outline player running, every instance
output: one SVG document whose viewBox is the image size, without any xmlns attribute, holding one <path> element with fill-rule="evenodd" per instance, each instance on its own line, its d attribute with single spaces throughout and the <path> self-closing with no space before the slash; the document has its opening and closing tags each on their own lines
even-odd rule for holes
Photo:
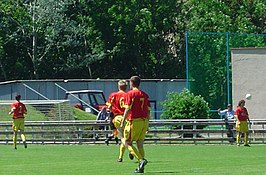
<svg viewBox="0 0 266 175">
<path fill-rule="evenodd" d="M 28 113 L 27 112 L 26 106 L 22 103 L 20 102 L 21 96 L 22 95 L 16 95 L 15 100 L 16 98 L 16 102 L 14 102 L 11 106 L 11 111 L 10 109 L 9 115 L 13 114 L 13 121 L 12 125 L 13 133 L 13 143 L 14 149 L 17 149 L 17 134 L 20 129 L 21 137 L 21 138 L 23 142 L 25 148 L 27 148 L 26 139 L 24 132 L 24 114 Z"/>
<path fill-rule="evenodd" d="M 120 127 L 123 116 L 125 109 L 123 106 L 124 106 L 124 101 L 126 94 L 127 85 L 127 81 L 125 80 L 120 80 L 118 83 L 118 91 L 116 92 L 111 93 L 106 104 L 110 110 L 112 114 L 110 115 L 111 127 L 112 131 L 113 129 L 113 136 L 109 137 L 105 142 L 108 144 L 112 137 L 116 137 L 117 139 L 117 134 L 122 140 L 123 136 L 123 131 L 119 130 L 118 128 Z M 119 153 L 119 157 L 117 161 L 117 162 L 121 162 L 123 161 L 123 157 L 125 150 L 125 145 L 122 143 L 121 142 Z M 133 155 L 129 154 L 129 158 L 132 160 L 134 158 Z"/>
<path fill-rule="evenodd" d="M 150 104 L 149 97 L 145 92 L 140 90 L 139 87 L 141 79 L 137 76 L 132 76 L 130 79 L 130 86 L 131 90 L 127 93 L 127 95 L 125 99 L 125 110 L 122 121 L 120 127 L 123 128 L 124 126 L 125 121 L 128 120 L 126 123 L 124 130 L 124 134 L 125 144 L 130 153 L 139 161 L 139 165 L 137 169 L 136 168 L 135 173 L 144 173 L 144 167 L 148 162 L 145 158 L 144 160 L 145 155 L 144 148 L 143 146 L 146 132 L 148 130 L 150 111 Z M 133 144 L 133 141 L 136 141 L 137 145 L 137 149 Z"/>
</svg>

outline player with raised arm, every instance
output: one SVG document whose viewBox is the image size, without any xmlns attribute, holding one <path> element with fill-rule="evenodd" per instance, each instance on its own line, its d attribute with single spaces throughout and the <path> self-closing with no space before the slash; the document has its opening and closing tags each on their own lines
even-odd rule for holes
<svg viewBox="0 0 266 175">
<path fill-rule="evenodd" d="M 112 117 L 110 117 L 111 124 L 111 128 L 113 131 L 113 136 L 116 137 L 117 135 L 117 133 L 122 140 L 123 138 L 123 134 L 121 130 L 119 130 L 123 116 L 125 110 L 124 105 L 125 95 L 126 97 L 127 82 L 126 80 L 121 80 L 119 81 L 118 82 L 118 91 L 110 94 L 108 100 L 106 104 L 111 112 L 112 113 Z M 125 145 L 122 143 L 121 143 L 119 151 L 119 157 L 117 161 L 117 162 L 121 162 L 123 161 L 123 157 L 125 150 Z M 106 142 L 108 146 L 108 144 L 111 139 L 112 138 L 107 138 Z M 129 158 L 132 160 L 134 158 L 133 155 L 129 154 Z M 113 128 L 112 126 L 113 124 Z"/>
<path fill-rule="evenodd" d="M 138 168 L 135 171 L 135 173 L 144 173 L 144 169 L 145 165 L 149 162 L 143 157 L 145 157 L 144 146 L 143 148 L 146 131 L 148 130 L 148 129 L 150 113 L 150 105 L 149 96 L 143 91 L 139 89 L 140 81 L 141 81 L 139 77 L 137 76 L 132 76 L 130 79 L 130 86 L 131 90 L 127 93 L 127 95 L 125 99 L 125 110 L 122 121 L 120 127 L 123 128 L 125 122 L 127 119 L 127 122 L 124 129 L 124 134 L 125 144 L 130 153 L 136 158 L 139 162 Z M 133 145 L 133 141 L 136 141 L 137 147 L 137 148 Z"/>
<path fill-rule="evenodd" d="M 24 132 L 24 118 L 25 118 L 24 114 L 28 113 L 27 112 L 26 106 L 21 102 L 20 103 L 21 97 L 22 96 L 18 94 L 15 98 L 17 100 L 11 106 L 11 111 L 10 109 L 9 115 L 13 114 L 13 120 L 12 124 L 13 134 L 13 143 L 14 149 L 17 149 L 17 134 L 20 129 L 21 137 L 21 138 L 23 142 L 25 148 L 27 148 L 26 139 Z"/>
</svg>

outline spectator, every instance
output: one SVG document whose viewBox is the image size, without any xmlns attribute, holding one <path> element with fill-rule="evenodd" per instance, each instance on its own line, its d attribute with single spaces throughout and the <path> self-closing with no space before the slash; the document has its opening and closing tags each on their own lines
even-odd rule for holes
<svg viewBox="0 0 266 175">
<path fill-rule="evenodd" d="M 218 109 L 218 113 L 221 117 L 221 119 L 223 115 L 224 117 L 225 124 L 227 131 L 227 136 L 229 139 L 229 143 L 233 144 L 235 140 L 234 134 L 233 131 L 233 123 L 232 123 L 234 120 L 234 109 L 233 111 L 232 106 L 233 105 L 229 104 L 227 105 L 227 109 L 221 110 L 222 109 Z"/>
<path fill-rule="evenodd" d="M 96 120 L 101 122 L 103 121 L 107 121 L 109 117 L 110 113 L 110 112 L 106 110 L 108 109 L 104 106 L 98 114 Z M 106 130 L 106 126 L 101 126 L 100 125 L 99 130 Z M 99 138 L 99 134 L 96 134 L 95 137 L 96 140 L 100 139 Z M 108 137 L 108 136 L 109 135 L 105 136 Z"/>
</svg>

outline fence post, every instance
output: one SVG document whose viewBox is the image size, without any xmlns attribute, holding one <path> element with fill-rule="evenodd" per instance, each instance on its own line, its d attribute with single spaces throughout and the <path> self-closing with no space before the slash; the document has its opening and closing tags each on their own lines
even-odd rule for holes
<svg viewBox="0 0 266 175">
<path fill-rule="evenodd" d="M 183 140 L 184 136 L 183 132 L 184 128 L 184 126 L 185 125 L 181 124 L 181 128 L 182 134 L 181 133 L 182 143 L 185 142 Z"/>
<path fill-rule="evenodd" d="M 197 133 L 195 132 L 197 127 L 196 121 L 194 121 L 193 124 L 193 132 L 194 144 L 196 143 L 196 139 L 195 138 L 197 137 Z"/>
<path fill-rule="evenodd" d="M 6 134 L 6 144 L 8 144 L 9 138 L 9 133 L 8 135 L 9 131 L 8 133 L 8 127 L 7 125 L 5 130 Z"/>
<path fill-rule="evenodd" d="M 264 145 L 264 132 L 263 132 L 262 137 L 262 141 Z M 264 124 L 262 124 L 262 129 L 264 130 Z"/>
<path fill-rule="evenodd" d="M 58 110 L 60 121 L 62 120 L 61 111 L 61 107 L 60 103 L 57 104 L 59 105 L 58 108 L 59 112 Z"/>
<path fill-rule="evenodd" d="M 42 140 L 42 144 L 44 144 L 44 123 L 42 123 L 41 128 L 42 133 L 41 136 Z"/>
</svg>

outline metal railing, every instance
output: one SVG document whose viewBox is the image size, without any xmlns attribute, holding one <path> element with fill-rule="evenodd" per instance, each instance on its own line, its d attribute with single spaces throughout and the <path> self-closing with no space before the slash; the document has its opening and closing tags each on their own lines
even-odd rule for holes
<svg viewBox="0 0 266 175">
<path fill-rule="evenodd" d="M 218 119 L 210 119 L 208 120 L 198 119 L 192 120 L 150 120 L 149 130 L 146 135 L 146 143 L 153 144 L 228 144 L 230 139 L 227 136 L 227 130 L 225 127 L 225 121 Z M 100 126 L 108 126 L 109 122 L 89 121 L 25 121 L 25 131 L 28 143 L 37 144 L 80 144 L 84 143 L 103 144 L 107 135 L 112 133 L 110 129 L 104 130 L 100 130 Z M 251 120 L 250 127 L 250 134 L 249 141 L 253 144 L 264 144 L 266 140 L 265 134 L 266 132 L 265 126 L 266 122 L 265 118 L 260 120 Z M 5 144 L 12 144 L 12 133 L 11 122 L 0 122 L 0 143 Z M 100 137 L 96 139 L 94 135 L 99 135 Z M 234 125 L 234 122 L 229 123 Z"/>
</svg>

